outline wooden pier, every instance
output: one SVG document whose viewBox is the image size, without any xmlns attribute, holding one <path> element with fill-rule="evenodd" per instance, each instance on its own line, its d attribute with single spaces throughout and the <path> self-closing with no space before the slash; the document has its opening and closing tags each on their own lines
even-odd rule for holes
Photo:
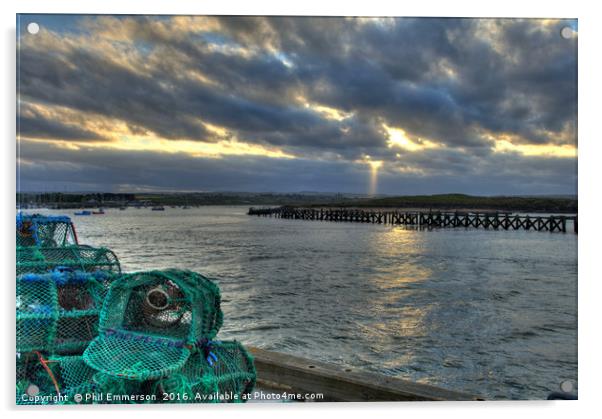
<svg viewBox="0 0 602 419">
<path fill-rule="evenodd" d="M 355 402 L 378 401 L 468 401 L 485 400 L 480 397 L 472 394 L 444 389 L 430 385 L 417 383 L 406 380 L 315 361 L 282 353 L 273 352 L 251 347 L 250 351 L 253 356 L 257 374 L 258 385 L 273 392 L 285 392 L 303 395 L 308 394 L 319 394 L 323 397 L 315 399 L 309 399 L 306 401 Z"/>
<path fill-rule="evenodd" d="M 578 234 L 578 223 L 577 216 L 554 215 L 546 216 L 534 216 L 505 213 L 477 212 L 406 211 L 333 208 L 302 208 L 285 206 L 270 208 L 250 208 L 247 214 L 252 215 L 297 220 L 368 223 L 380 224 L 415 226 L 422 228 L 480 228 L 498 230 L 528 230 L 566 233 L 568 221 L 572 223 L 572 231 Z"/>
</svg>

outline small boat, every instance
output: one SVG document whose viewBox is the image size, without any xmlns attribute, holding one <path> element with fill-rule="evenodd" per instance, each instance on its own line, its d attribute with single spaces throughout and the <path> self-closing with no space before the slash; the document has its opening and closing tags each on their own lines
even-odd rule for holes
<svg viewBox="0 0 602 419">
<path fill-rule="evenodd" d="M 92 213 L 91 211 L 83 210 L 85 211 L 75 212 L 74 211 L 74 215 L 77 216 L 87 216 L 92 215 Z"/>
<path fill-rule="evenodd" d="M 127 209 L 128 208 L 123 206 L 118 209 L 122 211 Z"/>
<path fill-rule="evenodd" d="M 165 208 L 162 206 L 156 206 L 151 208 L 152 211 L 165 211 Z"/>
<path fill-rule="evenodd" d="M 106 212 L 102 209 L 97 210 L 99 211 L 93 211 L 92 214 L 95 215 L 104 215 L 105 213 Z"/>
</svg>

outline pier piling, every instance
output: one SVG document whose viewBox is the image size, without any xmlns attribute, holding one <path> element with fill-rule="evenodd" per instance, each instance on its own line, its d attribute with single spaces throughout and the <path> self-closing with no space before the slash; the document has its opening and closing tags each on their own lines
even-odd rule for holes
<svg viewBox="0 0 602 419">
<path fill-rule="evenodd" d="M 501 214 L 497 213 L 424 211 L 374 210 L 338 208 L 303 208 L 284 206 L 269 208 L 249 208 L 248 215 L 279 218 L 284 219 L 341 222 L 353 222 L 377 224 L 416 226 L 423 228 L 449 228 L 468 227 L 498 230 L 530 230 L 567 233 L 567 221 L 572 221 L 574 234 L 578 234 L 578 227 L 577 216 L 540 216 Z"/>
</svg>

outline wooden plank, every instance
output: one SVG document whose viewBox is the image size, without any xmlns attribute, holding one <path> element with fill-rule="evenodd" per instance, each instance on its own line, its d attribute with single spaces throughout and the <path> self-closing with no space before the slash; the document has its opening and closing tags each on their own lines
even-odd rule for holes
<svg viewBox="0 0 602 419">
<path fill-rule="evenodd" d="M 410 381 L 367 372 L 356 371 L 352 369 L 315 361 L 291 355 L 251 347 L 248 348 L 253 356 L 258 376 L 258 383 L 270 386 L 275 384 L 282 388 L 288 388 L 297 393 L 323 393 L 323 401 L 346 401 L 350 402 L 373 401 L 440 401 L 451 400 L 458 401 L 485 400 L 476 396 L 466 393 L 448 390 L 429 385 L 416 383 Z"/>
</svg>

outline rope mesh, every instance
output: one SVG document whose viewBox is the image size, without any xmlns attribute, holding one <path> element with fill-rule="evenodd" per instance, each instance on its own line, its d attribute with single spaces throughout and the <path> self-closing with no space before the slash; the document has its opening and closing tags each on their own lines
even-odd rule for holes
<svg viewBox="0 0 602 419">
<path fill-rule="evenodd" d="M 72 245 L 77 243 L 77 237 L 72 223 L 70 218 L 65 216 L 45 216 L 38 214 L 30 215 L 19 213 L 16 218 L 16 246 L 29 246 L 52 247 Z"/>
<path fill-rule="evenodd" d="M 148 335 L 137 334 L 133 335 L 129 339 L 125 339 L 106 334 L 100 336 L 92 342 L 84 354 L 84 358 L 87 364 L 101 372 L 123 378 L 135 380 L 144 380 L 166 376 L 182 367 L 190 355 L 190 351 L 186 348 L 178 348 L 166 342 L 163 344 L 148 340 Z"/>
<path fill-rule="evenodd" d="M 42 275 L 34 274 L 23 275 L 17 279 L 16 322 L 16 340 L 18 352 L 43 351 L 58 353 L 81 352 L 98 333 L 98 320 L 103 299 L 106 294 L 109 283 L 113 277 L 108 273 L 100 271 L 94 273 L 72 272 L 57 272 Z"/>
<path fill-rule="evenodd" d="M 215 359 L 210 363 L 202 353 L 197 353 L 192 356 L 181 372 L 185 378 L 183 387 L 170 388 L 169 390 L 177 393 L 186 391 L 190 388 L 190 394 L 205 396 L 204 400 L 196 400 L 200 402 L 219 402 L 223 401 L 236 402 L 241 402 L 245 401 L 242 396 L 246 393 L 251 393 L 256 383 L 256 373 L 252 358 L 238 341 L 224 342 L 212 344 L 211 352 L 215 355 Z M 169 387 L 169 382 L 163 385 Z"/>
<path fill-rule="evenodd" d="M 82 356 L 66 356 L 53 358 L 51 360 L 58 362 L 61 384 L 64 392 L 71 392 L 76 389 L 92 387 L 92 380 L 97 371 L 87 366 L 83 361 Z"/>
<path fill-rule="evenodd" d="M 178 270 L 166 270 L 134 273 L 124 275 L 112 285 L 103 305 L 100 321 L 100 335 L 88 348 L 84 354 L 85 361 L 94 368 L 107 374 L 139 380 L 154 379 L 166 376 L 182 367 L 192 352 L 196 351 L 202 340 L 208 340 L 215 336 L 224 319 L 220 306 L 220 297 L 219 288 L 210 280 L 194 272 Z"/>
<path fill-rule="evenodd" d="M 140 272 L 123 275 L 114 283 L 104 304 L 101 322 L 103 329 L 121 329 L 127 331 L 140 332 L 187 341 L 191 344 L 203 337 L 210 339 L 216 335 L 223 322 L 223 314 L 220 307 L 221 299 L 219 289 L 212 281 L 197 273 L 189 271 L 170 269 L 171 270 Z"/>
<path fill-rule="evenodd" d="M 181 368 L 165 377 L 157 379 L 135 380 L 117 377 L 89 367 L 80 356 L 72 356 L 52 357 L 49 362 L 60 386 L 60 392 L 68 398 L 67 402 L 73 402 L 74 394 L 121 395 L 145 395 L 135 403 L 157 402 L 166 403 L 197 403 L 244 402 L 247 394 L 252 392 L 256 382 L 256 374 L 252 359 L 242 345 L 235 341 L 225 341 L 212 343 L 212 351 L 217 359 L 210 364 L 202 352 L 195 352 Z M 45 394 L 53 394 L 54 388 L 46 373 L 39 368 L 34 359 L 31 365 L 38 370 L 38 375 L 33 375 L 37 384 L 43 388 Z M 80 403 L 126 403 L 132 400 L 111 400 L 99 397 L 80 401 Z M 25 381 L 21 383 L 22 388 L 32 381 Z"/>
<path fill-rule="evenodd" d="M 27 273 L 36 273 L 40 274 L 50 272 L 56 269 L 65 270 L 78 270 L 86 272 L 91 272 L 99 270 L 120 273 L 121 269 L 119 261 L 117 257 L 111 250 L 104 248 L 97 248 L 81 245 L 71 245 L 73 246 L 55 247 L 17 247 L 16 256 L 16 272 L 17 276 Z"/>
</svg>

